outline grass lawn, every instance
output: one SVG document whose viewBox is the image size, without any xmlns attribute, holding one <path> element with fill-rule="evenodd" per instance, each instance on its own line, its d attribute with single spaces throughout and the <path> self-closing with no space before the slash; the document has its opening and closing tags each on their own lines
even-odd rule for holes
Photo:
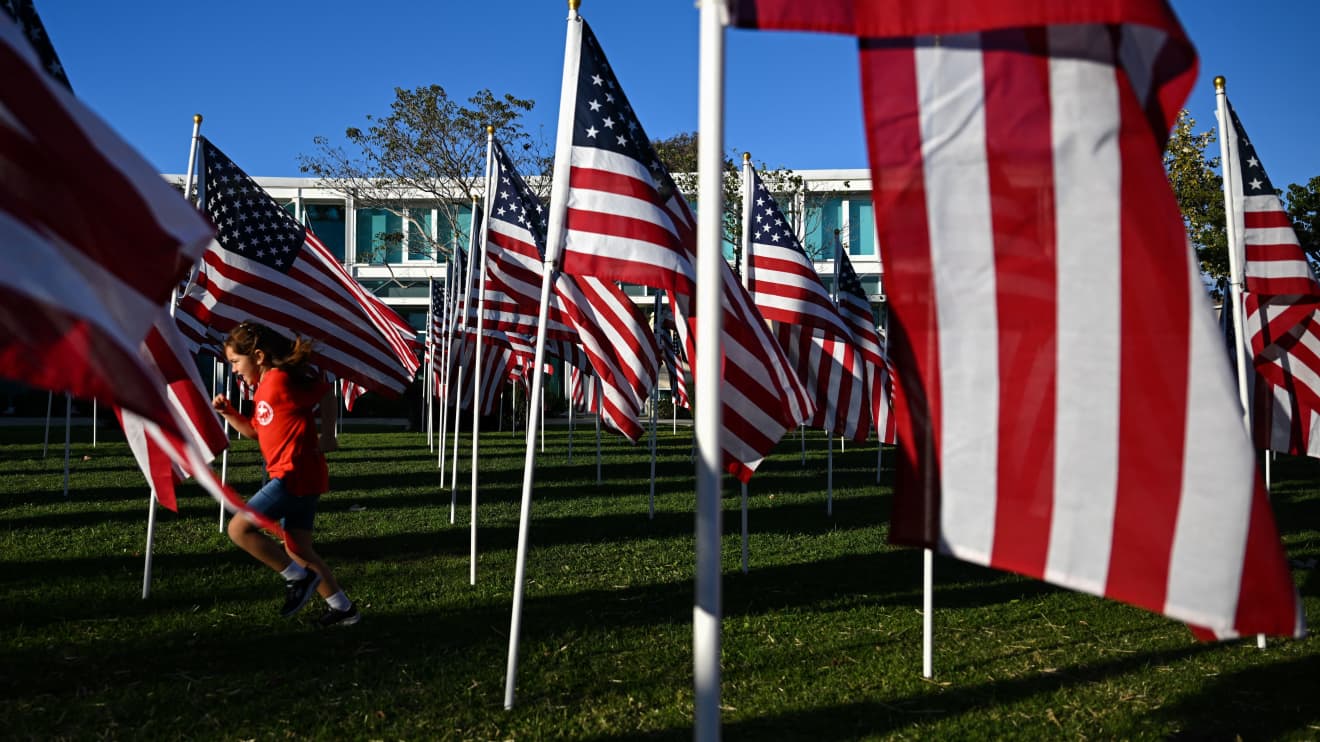
<svg viewBox="0 0 1320 742">
<path fill-rule="evenodd" d="M 8 739 L 167 738 L 523 739 L 692 738 L 693 495 L 690 430 L 661 426 L 654 519 L 648 518 L 648 448 L 605 437 L 602 484 L 597 484 L 592 431 L 578 430 L 570 463 L 567 429 L 550 429 L 537 471 L 517 708 L 505 712 L 502 701 L 523 459 L 523 439 L 505 431 L 482 436 L 476 586 L 469 585 L 469 449 L 461 447 L 456 524 L 449 523 L 450 497 L 422 434 L 348 429 L 330 460 L 332 487 L 317 518 L 318 547 L 365 615 L 358 626 L 326 631 L 314 627 L 320 600 L 290 621 L 278 617 L 283 582 L 232 545 L 217 527 L 217 504 L 189 483 L 182 488 L 179 514 L 159 513 L 152 596 L 141 599 L 147 497 L 145 485 L 121 438 L 105 431 L 92 449 L 89 429 L 75 429 L 70 497 L 63 499 L 60 445 L 41 459 L 41 428 L 0 428 L 0 736 Z M 741 573 L 737 484 L 726 487 L 722 718 L 727 739 L 984 738 L 1320 738 L 1320 639 L 1198 644 L 1181 624 L 1126 606 L 940 558 L 936 563 L 935 680 L 921 679 L 921 553 L 886 543 L 892 471 L 876 486 L 874 445 L 835 451 L 833 515 L 826 514 L 824 437 L 809 435 L 803 464 L 797 437 L 787 438 L 751 481 L 749 572 Z M 1275 468 L 1274 504 L 1289 557 L 1302 566 L 1320 558 L 1320 460 L 1281 458 Z M 256 447 L 244 440 L 230 453 L 229 480 L 246 495 L 260 486 Z M 1320 621 L 1320 568 L 1294 568 L 1311 620 Z"/>
</svg>

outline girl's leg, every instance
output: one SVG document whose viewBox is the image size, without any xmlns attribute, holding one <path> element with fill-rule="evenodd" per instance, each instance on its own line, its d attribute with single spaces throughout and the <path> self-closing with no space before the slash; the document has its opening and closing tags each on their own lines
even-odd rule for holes
<svg viewBox="0 0 1320 742">
<path fill-rule="evenodd" d="M 279 544 L 268 536 L 246 518 L 238 516 L 231 519 L 227 526 L 227 532 L 232 541 L 245 551 L 275 571 L 280 572 L 288 566 L 289 556 Z"/>
<path fill-rule="evenodd" d="M 305 567 L 318 573 L 322 579 L 318 587 L 318 593 L 324 598 L 328 598 L 340 591 L 340 587 L 330 568 L 315 550 L 312 543 L 312 530 L 286 527 L 286 533 L 292 544 L 292 549 L 288 543 L 280 556 L 281 560 L 293 559 Z M 273 547 L 275 542 L 265 539 Z"/>
</svg>

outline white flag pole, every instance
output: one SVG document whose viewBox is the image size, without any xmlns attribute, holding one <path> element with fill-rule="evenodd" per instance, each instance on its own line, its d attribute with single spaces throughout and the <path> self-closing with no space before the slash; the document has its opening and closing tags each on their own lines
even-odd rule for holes
<svg viewBox="0 0 1320 742">
<path fill-rule="evenodd" d="M 462 355 L 467 336 L 466 329 L 471 297 L 471 291 L 476 265 L 474 250 L 477 246 L 474 227 L 470 240 L 462 302 L 462 312 L 458 319 L 459 337 L 451 343 L 451 355 L 456 357 L 457 369 L 455 389 L 456 396 L 454 418 L 453 452 L 451 466 L 451 504 L 450 521 L 452 525 L 455 521 L 457 485 L 457 466 L 460 432 L 459 415 L 463 396 L 464 366 L 457 357 Z M 474 199 L 473 221 L 475 226 L 477 212 Z M 458 352 L 454 353 L 453 342 L 458 342 Z"/>
<path fill-rule="evenodd" d="M 45 430 L 43 441 L 43 447 L 42 458 L 45 459 L 48 453 L 48 449 L 50 426 L 52 416 L 53 398 L 53 391 L 48 391 L 48 402 L 46 415 Z"/>
<path fill-rule="evenodd" d="M 489 195 L 493 192 L 491 180 L 492 160 L 493 127 L 487 126 L 487 153 L 484 209 L 481 235 L 479 240 L 480 248 L 480 263 L 477 274 L 477 312 L 473 383 L 470 506 L 470 585 L 476 584 L 477 536 L 478 467 L 479 442 L 479 421 L 482 407 L 480 397 L 482 374 L 482 359 L 484 323 L 484 288 L 487 271 L 487 227 L 492 200 Z"/>
<path fill-rule="evenodd" d="M 442 425 L 446 435 L 453 435 L 456 441 L 458 433 L 459 386 L 454 384 L 457 355 L 455 351 L 456 331 L 461 325 L 462 319 L 459 315 L 460 293 L 466 296 L 466 283 L 461 290 L 456 286 L 460 278 L 451 258 L 448 274 L 449 299 L 449 309 L 445 326 L 445 350 L 444 355 L 445 361 L 443 385 L 445 399 L 442 412 Z M 469 234 L 468 254 L 471 255 L 477 218 L 477 196 L 472 193 L 471 210 L 471 223 Z M 444 479 L 444 453 L 445 447 L 442 443 L 437 456 L 442 487 Z M 450 426 L 449 403 L 452 398 L 454 402 L 453 427 L 452 433 Z M 450 524 L 454 522 L 454 504 L 451 496 L 451 513 Z M 464 279 L 469 278 L 466 273 Z"/>
<path fill-rule="evenodd" d="M 64 459 L 63 494 L 64 498 L 68 499 L 69 488 L 71 436 L 71 421 L 72 399 L 71 394 L 66 392 L 65 444 Z"/>
<path fill-rule="evenodd" d="M 878 419 L 876 422 L 877 442 L 876 483 L 879 484 L 881 480 L 882 460 L 884 431 L 879 425 Z M 888 350 L 887 345 L 888 341 L 889 319 L 888 311 L 884 311 L 884 344 L 882 349 L 886 358 L 888 357 Z M 892 409 L 886 411 L 886 420 L 892 413 Z"/>
<path fill-rule="evenodd" d="M 656 430 L 658 421 L 658 374 L 656 384 L 652 387 L 650 395 L 650 444 L 651 452 L 650 490 L 648 516 L 650 520 L 654 520 L 655 508 L 657 442 Z M 652 323 L 655 331 L 660 331 L 661 292 L 657 291 L 653 303 Z"/>
<path fill-rule="evenodd" d="M 753 246 L 751 238 L 753 205 L 754 195 L 752 191 L 753 170 L 750 153 L 744 151 L 743 158 L 741 190 L 742 194 L 742 207 L 740 273 L 743 286 L 749 293 L 753 294 L 752 269 L 752 256 Z M 741 570 L 745 575 L 749 570 L 749 538 L 748 485 L 744 482 L 740 482 L 740 502 Z"/>
<path fill-rule="evenodd" d="M 92 437 L 91 444 L 94 449 L 97 445 L 97 418 L 98 406 L 97 401 L 94 397 L 92 400 L 92 428 L 91 437 Z"/>
<path fill-rule="evenodd" d="M 724 25 L 727 7 L 724 3 L 702 2 L 700 28 L 698 192 L 697 306 L 704 308 L 698 315 L 696 377 L 692 392 L 701 395 L 696 431 L 699 453 L 697 466 L 696 553 L 693 654 L 694 658 L 694 738 L 700 742 L 720 739 L 721 634 L 722 599 L 720 545 L 722 515 L 720 489 L 722 476 L 720 342 L 722 327 L 722 217 L 724 210 L 722 187 L 723 154 L 724 56 Z"/>
<path fill-rule="evenodd" d="M 156 521 L 156 499 L 154 487 L 149 490 L 148 505 L 148 515 L 146 539 L 144 571 L 142 591 L 142 600 L 149 598 L 152 578 L 154 536 Z"/>
<path fill-rule="evenodd" d="M 544 454 L 545 446 L 545 423 L 546 415 L 545 404 L 546 406 L 544 391 L 541 395 L 539 404 L 541 409 L 540 426 L 539 432 L 540 438 L 540 452 Z M 542 372 L 538 370 L 538 376 Z M 529 422 L 529 428 L 532 427 Z"/>
<path fill-rule="evenodd" d="M 928 679 L 933 678 L 933 562 L 934 552 L 930 549 L 923 549 L 923 631 L 922 676 Z"/>
<path fill-rule="evenodd" d="M 568 416 L 569 424 L 567 454 L 567 462 L 571 464 L 572 460 L 574 429 L 574 411 L 575 405 L 572 396 L 571 387 L 568 395 Z"/>
<path fill-rule="evenodd" d="M 423 401 L 423 410 L 426 417 L 426 423 L 425 427 L 428 446 L 428 451 L 434 451 L 433 426 L 434 411 L 432 401 L 434 392 L 431 386 L 434 358 L 434 340 L 432 331 L 434 320 L 433 314 L 434 308 L 434 278 L 428 275 L 428 305 L 426 317 L 426 361 L 424 365 L 422 377 Z"/>
<path fill-rule="evenodd" d="M 594 398 L 596 402 L 595 428 L 596 456 L 596 481 L 598 485 L 602 483 L 602 458 L 601 441 L 602 437 L 601 433 L 603 406 L 601 397 L 602 391 L 602 386 L 598 378 L 594 374 L 592 377 L 592 387 L 595 393 Z"/>
<path fill-rule="evenodd" d="M 1229 256 L 1232 315 L 1236 336 L 1235 357 L 1239 395 L 1243 410 L 1243 421 L 1249 436 L 1251 435 L 1251 414 L 1247 375 L 1247 343 L 1243 315 L 1243 298 L 1244 248 L 1242 237 L 1245 226 L 1238 223 L 1237 215 L 1243 209 L 1240 201 L 1241 185 L 1238 181 L 1241 172 L 1236 147 L 1230 144 L 1230 135 L 1236 143 L 1236 131 L 1229 113 L 1226 95 L 1226 78 L 1217 75 L 1214 79 L 1217 106 L 1216 115 L 1219 124 L 1222 179 L 1224 193 L 1227 239 Z M 1260 633 L 1257 637 L 1257 646 L 1263 650 L 1266 646 L 1266 637 Z M 1267 495 L 1269 491 L 1268 476 L 1265 483 Z"/>
<path fill-rule="evenodd" d="M 576 88 L 580 58 L 582 25 L 577 13 L 579 0 L 569 0 L 564 60 L 551 196 L 543 268 L 541 301 L 538 310 L 538 328 L 534 362 L 537 368 L 532 395 L 539 397 L 543 392 L 539 370 L 544 361 L 545 337 L 550 292 L 554 272 L 563 244 L 571 162 L 572 128 L 576 105 Z M 513 597 L 507 657 L 504 708 L 512 709 L 515 702 L 521 622 L 525 591 L 527 546 L 530 519 L 531 491 L 535 464 L 533 426 L 528 425 Z"/>
</svg>

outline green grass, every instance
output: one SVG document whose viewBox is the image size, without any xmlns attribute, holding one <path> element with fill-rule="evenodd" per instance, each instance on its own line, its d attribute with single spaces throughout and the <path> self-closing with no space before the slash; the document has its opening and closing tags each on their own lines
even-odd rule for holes
<svg viewBox="0 0 1320 742">
<path fill-rule="evenodd" d="M 70 499 L 63 500 L 60 446 L 41 459 L 41 429 L 0 429 L 0 736 L 10 739 L 165 738 L 529 739 L 690 738 L 692 719 L 693 488 L 689 430 L 662 428 L 655 518 L 648 519 L 648 449 L 606 437 L 602 484 L 597 485 L 591 431 L 578 431 L 572 463 L 566 460 L 567 431 L 551 429 L 538 464 L 517 707 L 505 712 L 502 704 L 523 455 L 522 437 L 495 432 L 482 437 L 477 585 L 468 585 L 468 448 L 461 447 L 457 524 L 449 524 L 450 495 L 420 434 L 349 429 L 331 460 L 332 493 L 322 499 L 318 546 L 365 615 L 360 625 L 330 632 L 313 627 L 319 603 L 291 621 L 278 618 L 282 582 L 218 533 L 216 504 L 190 484 L 183 487 L 179 514 L 160 512 L 152 595 L 141 599 L 146 488 L 122 441 L 89 446 L 90 430 L 76 430 Z M 982 738 L 1320 738 L 1320 640 L 1201 644 L 1179 624 L 1133 608 L 945 559 L 937 560 L 935 680 L 921 679 L 920 552 L 887 545 L 890 471 L 876 487 L 874 446 L 836 452 L 833 516 L 826 515 L 823 437 L 816 436 L 802 465 L 797 438 L 786 440 L 753 480 L 750 500 L 751 570 L 741 574 L 737 487 L 730 484 L 725 501 L 722 718 L 727 739 Z M 1291 559 L 1320 558 L 1320 461 L 1282 459 L 1276 469 L 1275 507 Z M 245 440 L 230 456 L 230 481 L 249 495 L 260 483 L 255 448 Z M 1320 616 L 1320 569 L 1294 569 L 1309 615 Z"/>
</svg>

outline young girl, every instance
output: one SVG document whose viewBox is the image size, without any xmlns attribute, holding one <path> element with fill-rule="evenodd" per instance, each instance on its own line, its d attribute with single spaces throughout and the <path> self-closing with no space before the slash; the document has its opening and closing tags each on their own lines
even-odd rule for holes
<svg viewBox="0 0 1320 742">
<path fill-rule="evenodd" d="M 286 599 L 280 615 L 290 617 L 302 608 L 316 589 L 329 606 L 318 622 L 321 626 L 350 625 L 358 622 L 361 614 L 339 586 L 330 569 L 312 547 L 313 522 L 320 495 L 328 490 L 328 470 L 323 452 L 337 448 L 334 432 L 336 407 L 331 385 L 310 366 L 311 340 L 299 337 L 292 340 L 264 325 L 247 320 L 230 331 L 223 349 L 234 373 L 255 389 L 255 413 L 250 417 L 240 415 L 223 394 L 213 397 L 213 408 L 243 436 L 257 439 L 270 480 L 247 503 L 252 509 L 282 523 L 289 542 L 282 548 L 246 518 L 236 517 L 229 522 L 228 535 L 236 544 L 286 579 Z M 317 403 L 322 413 L 319 440 L 314 420 Z"/>
</svg>

